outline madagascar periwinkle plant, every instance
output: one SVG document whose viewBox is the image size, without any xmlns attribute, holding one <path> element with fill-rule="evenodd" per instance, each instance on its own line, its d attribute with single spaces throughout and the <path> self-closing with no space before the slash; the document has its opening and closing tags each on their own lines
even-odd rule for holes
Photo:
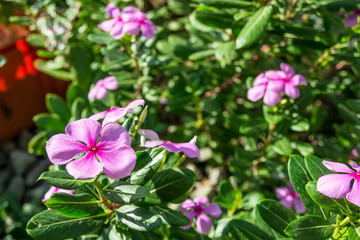
<svg viewBox="0 0 360 240">
<path fill-rule="evenodd" d="M 24 10 L 22 16 L 10 16 L 9 21 L 29 26 L 31 33 L 26 39 L 29 44 L 38 48 L 34 65 L 40 71 L 58 79 L 70 81 L 65 98 L 49 93 L 45 99 L 48 112 L 33 116 L 38 131 L 28 145 L 29 153 L 46 156 L 52 165 L 40 175 L 39 181 L 48 183 L 46 195 L 32 202 L 44 203 L 43 212 L 33 211 L 31 217 L 22 212 L 13 215 L 10 200 L 1 205 L 1 217 L 24 216 L 18 225 L 33 239 L 101 239 L 105 240 L 136 239 L 248 239 L 360 240 L 360 171 L 358 155 L 360 136 L 360 26 L 358 22 L 360 2 L 353 0 L 156 0 L 98 1 L 68 0 L 64 1 L 9 1 L 0 4 Z M 14 238 L 17 227 L 8 228 L 3 235 Z M 0 220 L 1 227 L 11 221 Z M 0 65 L 7 61 L 0 57 Z"/>
</svg>

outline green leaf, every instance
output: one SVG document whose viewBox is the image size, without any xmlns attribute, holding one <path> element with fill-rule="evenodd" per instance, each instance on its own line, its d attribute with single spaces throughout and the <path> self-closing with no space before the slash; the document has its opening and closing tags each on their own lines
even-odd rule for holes
<svg viewBox="0 0 360 240">
<path fill-rule="evenodd" d="M 68 123 L 69 119 L 70 119 L 71 115 L 70 111 L 67 105 L 63 99 L 57 95 L 52 93 L 48 93 L 46 96 L 46 106 L 49 111 L 50 112 L 56 114 L 59 118 L 61 120 L 66 123 Z"/>
<path fill-rule="evenodd" d="M 30 17 L 24 16 L 10 16 L 9 18 L 9 22 L 15 23 L 21 25 L 26 26 L 30 26 L 32 23 L 32 19 Z"/>
<path fill-rule="evenodd" d="M 34 62 L 34 66 L 40 71 L 52 77 L 63 80 L 68 81 L 74 80 L 73 79 L 73 75 L 69 72 L 64 70 L 52 69 L 48 67 L 47 66 L 45 61 L 38 59 L 37 58 Z"/>
<path fill-rule="evenodd" d="M 92 79 L 92 71 L 90 67 L 89 57 L 87 52 L 86 49 L 78 45 L 79 46 L 72 47 L 70 56 L 71 70 L 75 78 L 74 77 L 74 82 L 78 84 L 80 87 L 86 91 L 90 88 L 90 86 Z"/>
<path fill-rule="evenodd" d="M 98 207 L 99 202 L 95 198 L 89 194 L 85 193 L 79 194 L 55 193 L 51 197 L 45 204 L 49 208 L 55 211 L 64 216 L 69 217 L 75 218 L 84 217 L 91 215 L 99 214 L 103 212 L 101 208 Z"/>
<path fill-rule="evenodd" d="M 348 232 L 348 239 L 351 240 L 349 239 L 354 240 L 360 240 L 360 227 L 349 227 Z"/>
<path fill-rule="evenodd" d="M 339 103 L 338 108 L 340 114 L 344 119 L 346 121 L 351 124 L 360 125 L 360 119 L 357 115 L 344 105 Z"/>
<path fill-rule="evenodd" d="M 126 205 L 121 207 L 116 210 L 117 219 L 123 224 L 127 225 L 129 228 L 140 231 L 146 231 L 155 229 L 160 227 L 162 224 L 160 217 L 148 210 L 134 205 Z"/>
<path fill-rule="evenodd" d="M 42 49 L 38 49 L 36 52 L 37 55 L 42 58 L 52 58 L 56 57 L 56 54 L 54 52 L 48 51 Z"/>
<path fill-rule="evenodd" d="M 91 182 L 91 179 L 87 180 L 81 180 L 75 179 L 65 171 L 63 170 L 60 170 L 56 171 L 49 171 L 42 173 L 38 180 L 44 180 L 51 185 L 55 187 L 68 190 L 72 190 L 80 187 L 87 183 Z"/>
<path fill-rule="evenodd" d="M 90 33 L 88 36 L 88 40 L 95 43 L 102 44 L 108 44 L 115 40 L 107 33 Z"/>
<path fill-rule="evenodd" d="M 346 101 L 346 103 L 351 109 L 357 113 L 360 113 L 360 99 L 350 99 Z"/>
<path fill-rule="evenodd" d="M 63 132 L 65 131 L 66 123 L 60 120 L 58 115 L 46 113 L 42 113 L 35 115 L 33 118 L 33 120 L 38 128 L 46 130 L 55 130 L 58 132 Z"/>
<path fill-rule="evenodd" d="M 0 67 L 2 67 L 6 64 L 7 60 L 4 56 L 0 55 Z"/>
<path fill-rule="evenodd" d="M 84 100 L 82 98 L 78 97 L 79 98 L 76 98 L 71 106 L 71 113 L 72 119 L 73 119 L 77 120 L 82 118 L 82 113 L 85 108 L 86 108 L 86 104 Z"/>
<path fill-rule="evenodd" d="M 188 191 L 192 186 L 196 178 L 196 174 L 192 171 L 186 168 L 175 168 L 171 169 L 167 169 L 163 171 L 156 173 L 153 177 L 145 186 L 149 189 L 151 194 L 150 197 L 146 198 L 146 202 L 157 204 L 164 202 L 168 202 L 173 200 L 179 197 Z"/>
<path fill-rule="evenodd" d="M 72 84 L 70 84 L 67 91 L 67 95 L 66 99 L 67 99 L 69 105 L 73 104 L 76 99 L 79 98 L 83 99 L 86 104 L 88 104 L 89 103 L 87 94 L 86 93 L 82 88 L 77 85 L 76 86 L 73 82 Z"/>
<path fill-rule="evenodd" d="M 305 157 L 305 164 L 308 171 L 312 178 L 312 179 L 317 180 L 322 176 L 325 175 L 333 173 L 327 168 L 325 166 L 322 162 L 323 160 L 313 155 L 308 155 L 306 156 Z"/>
<path fill-rule="evenodd" d="M 190 219 L 178 211 L 177 211 L 167 208 L 159 206 L 153 206 L 149 208 L 151 209 L 150 210 L 156 214 L 161 217 L 162 221 L 168 224 L 172 225 L 185 226 L 190 224 Z"/>
<path fill-rule="evenodd" d="M 324 209 L 335 213 L 342 214 L 348 210 L 344 207 L 347 205 L 344 199 L 336 199 L 328 197 L 324 195 L 317 191 L 317 182 L 315 181 L 311 181 L 306 185 L 306 189 L 309 195 L 313 200 L 314 202 Z"/>
<path fill-rule="evenodd" d="M 291 147 L 290 142 L 286 137 L 282 137 L 282 138 L 274 143 L 273 147 L 274 151 L 280 155 L 285 156 L 290 156 L 292 152 L 292 148 Z"/>
<path fill-rule="evenodd" d="M 30 154 L 41 155 L 45 156 L 46 154 L 45 148 L 46 144 L 46 141 L 51 137 L 59 132 L 54 130 L 51 130 L 47 131 L 42 131 L 37 134 L 29 141 L 28 146 L 28 150 Z"/>
<path fill-rule="evenodd" d="M 195 0 L 196 2 L 204 4 L 208 6 L 210 6 L 218 8 L 238 8 L 252 6 L 254 5 L 254 3 L 250 1 L 234 0 Z"/>
<path fill-rule="evenodd" d="M 283 120 L 283 115 L 277 112 L 273 112 L 272 110 L 273 108 L 269 106 L 265 105 L 263 105 L 263 107 L 264 119 L 270 124 L 277 124 Z"/>
<path fill-rule="evenodd" d="M 315 203 L 310 197 L 307 192 L 305 186 L 308 182 L 312 181 L 312 179 L 306 169 L 305 163 L 302 157 L 298 155 L 291 155 L 289 159 L 288 166 L 289 176 L 291 183 L 302 202 L 305 206 L 307 210 L 308 210 L 313 214 L 319 215 L 325 217 L 325 214 L 323 210 L 318 206 Z"/>
<path fill-rule="evenodd" d="M 114 182 L 107 187 L 108 188 L 103 189 L 103 194 L 105 198 L 113 202 L 114 202 L 122 204 L 126 204 L 135 202 L 144 197 L 150 195 L 150 193 L 148 189 L 144 187 L 138 185 L 134 185 L 129 183 L 123 182 Z"/>
<path fill-rule="evenodd" d="M 308 119 L 303 119 L 294 123 L 292 123 L 291 128 L 291 130 L 298 132 L 305 132 L 309 131 L 310 127 L 310 125 Z"/>
<path fill-rule="evenodd" d="M 30 219 L 27 225 L 26 230 L 29 235 L 33 238 L 39 240 L 60 240 L 70 238 L 74 238 L 90 232 L 100 227 L 103 223 L 104 219 L 104 215 L 91 216 L 80 218 L 70 218 L 63 216 L 56 212 L 52 210 L 47 210 L 37 214 Z"/>
<path fill-rule="evenodd" d="M 196 20 L 196 22 L 200 23 L 200 24 L 205 26 L 205 30 L 207 28 L 217 29 L 218 28 L 229 28 L 233 27 L 236 23 L 233 18 L 232 15 L 229 14 L 225 11 L 220 11 L 215 8 L 211 7 L 203 6 L 199 6 L 193 13 Z"/>
<path fill-rule="evenodd" d="M 237 220 L 237 219 L 229 222 L 229 226 L 230 232 L 235 240 L 242 240 L 242 234 L 246 236 L 249 240 L 271 240 L 271 237 L 266 233 L 260 229 L 256 226 L 248 222 L 241 220 Z"/>
<path fill-rule="evenodd" d="M 260 36 L 264 31 L 268 23 L 272 16 L 273 8 L 273 7 L 269 5 L 260 8 L 249 20 L 243 28 L 238 36 L 236 40 L 236 48 L 239 49 L 247 46 L 251 44 L 260 37 Z"/>
<path fill-rule="evenodd" d="M 32 46 L 35 47 L 39 48 L 43 48 L 45 47 L 45 43 L 44 38 L 41 34 L 31 33 L 33 34 L 28 35 L 26 38 L 27 43 Z"/>
<path fill-rule="evenodd" d="M 290 222 L 296 219 L 295 215 L 283 205 L 277 201 L 273 200 L 262 200 L 257 206 L 257 208 L 263 220 L 271 227 L 279 233 L 285 236 L 287 235 L 284 232 L 285 228 L 287 227 Z"/>
<path fill-rule="evenodd" d="M 321 240 L 326 239 L 331 236 L 334 230 L 334 226 L 330 225 L 328 221 L 320 217 L 316 216 L 303 216 L 291 222 L 288 226 L 285 231 L 287 235 L 296 239 L 303 240 Z"/>
<path fill-rule="evenodd" d="M 156 149 L 152 149 L 150 153 L 144 152 L 143 152 L 138 156 L 137 161 L 135 168 L 128 181 L 129 182 L 133 184 L 137 184 L 142 185 L 148 182 L 154 175 L 160 166 L 162 161 L 163 160 L 165 156 L 166 150 L 159 148 L 154 148 Z"/>
<path fill-rule="evenodd" d="M 188 56 L 189 60 L 194 61 L 201 60 L 215 55 L 215 50 L 213 49 L 209 49 L 207 50 L 199 51 L 191 54 Z"/>
</svg>

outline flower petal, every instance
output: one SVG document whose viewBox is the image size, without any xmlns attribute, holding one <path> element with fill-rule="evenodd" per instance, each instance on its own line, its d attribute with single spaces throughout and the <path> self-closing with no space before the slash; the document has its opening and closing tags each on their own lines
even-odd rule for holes
<svg viewBox="0 0 360 240">
<path fill-rule="evenodd" d="M 135 100 L 129 103 L 125 108 L 130 109 L 132 109 L 140 105 L 144 106 L 145 102 L 143 99 L 137 99 L 139 100 Z"/>
<path fill-rule="evenodd" d="M 357 13 L 355 13 L 351 15 L 344 19 L 344 25 L 347 27 L 353 27 L 357 25 L 358 21 L 358 17 Z"/>
<path fill-rule="evenodd" d="M 130 34 L 131 35 L 138 35 L 140 24 L 139 22 L 125 22 L 123 28 L 123 32 L 126 33 Z"/>
<path fill-rule="evenodd" d="M 285 63 L 281 63 L 280 66 L 281 70 L 284 72 L 288 79 L 290 79 L 295 73 L 295 71 L 293 67 Z"/>
<path fill-rule="evenodd" d="M 204 214 L 199 214 L 197 218 L 197 224 L 196 224 L 198 232 L 201 234 L 205 235 L 208 234 L 211 229 L 212 225 L 212 222 L 210 218 Z"/>
<path fill-rule="evenodd" d="M 346 199 L 352 203 L 358 206 L 360 206 L 360 178 L 356 177 L 352 187 L 351 191 L 347 194 Z"/>
<path fill-rule="evenodd" d="M 152 148 L 153 147 L 159 147 L 157 146 L 162 147 L 164 146 L 159 146 L 165 143 L 165 141 L 163 140 L 151 140 L 147 141 L 144 145 L 144 147 Z"/>
<path fill-rule="evenodd" d="M 350 188 L 350 184 L 353 178 L 350 174 L 328 174 L 330 175 L 326 175 L 319 178 L 317 184 L 317 191 L 329 197 L 339 199 L 345 197 L 348 192 L 349 194 Z"/>
<path fill-rule="evenodd" d="M 157 31 L 157 27 L 156 26 L 152 21 L 148 20 L 147 20 L 139 26 L 141 26 L 141 31 L 143 36 L 149 39 L 153 38 L 155 35 L 155 31 Z"/>
<path fill-rule="evenodd" d="M 293 84 L 289 82 L 288 81 L 285 85 L 285 94 L 291 98 L 295 99 L 299 97 L 300 95 L 300 89 L 299 91 L 298 87 Z"/>
<path fill-rule="evenodd" d="M 102 129 L 100 135 L 100 140 L 96 147 L 99 150 L 114 150 L 124 145 L 129 146 L 131 145 L 131 138 L 129 134 L 126 129 L 117 123 L 107 123 Z"/>
<path fill-rule="evenodd" d="M 105 111 L 101 112 L 100 112 L 93 115 L 88 118 L 94 120 L 99 120 L 105 118 L 105 117 L 110 110 Z"/>
<path fill-rule="evenodd" d="M 98 162 L 95 157 L 95 155 L 93 152 L 89 152 L 84 156 L 67 164 L 66 168 L 70 175 L 77 179 L 85 179 L 92 178 L 96 176 L 101 172 L 103 168 L 103 164 Z"/>
<path fill-rule="evenodd" d="M 134 21 L 138 20 L 138 18 L 137 13 L 138 13 L 141 11 L 137 8 L 132 6 L 128 6 L 123 9 L 123 17 L 124 21 Z"/>
<path fill-rule="evenodd" d="M 160 140 L 158 135 L 155 131 L 148 129 L 139 129 L 138 132 L 139 135 L 143 136 L 147 139 L 152 140 Z"/>
<path fill-rule="evenodd" d="M 214 203 L 210 203 L 209 205 L 204 208 L 203 207 L 203 211 L 213 217 L 217 218 L 221 216 L 222 212 L 221 208 L 216 204 Z"/>
<path fill-rule="evenodd" d="M 108 110 L 106 115 L 102 123 L 103 126 L 110 122 L 115 122 L 119 120 L 127 114 L 127 110 L 126 108 L 122 108 L 113 106 L 110 110 Z"/>
<path fill-rule="evenodd" d="M 83 144 L 82 144 L 74 138 L 68 135 L 64 134 L 57 134 L 50 138 L 48 142 L 46 144 L 46 151 L 50 161 L 55 164 L 61 165 L 64 164 L 68 163 L 70 161 L 78 155 L 87 151 L 88 151 L 88 147 Z"/>
<path fill-rule="evenodd" d="M 96 86 L 90 90 L 88 94 L 88 97 L 90 100 L 95 99 L 98 91 L 97 87 Z"/>
<path fill-rule="evenodd" d="M 351 163 L 350 163 L 352 167 L 353 168 L 357 170 L 359 173 L 360 169 L 360 166 L 355 163 L 356 162 L 351 161 Z"/>
<path fill-rule="evenodd" d="M 292 206 L 294 198 L 290 195 L 287 195 L 284 199 L 280 200 L 280 203 L 286 207 L 286 208 L 291 209 L 292 209 Z"/>
<path fill-rule="evenodd" d="M 265 76 L 270 80 L 282 80 L 287 79 L 286 75 L 283 71 L 275 70 L 269 70 L 265 72 Z"/>
<path fill-rule="evenodd" d="M 113 4 L 111 3 L 107 5 L 105 9 L 108 14 L 112 17 L 114 18 L 118 18 L 121 17 L 121 13 L 119 8 Z"/>
<path fill-rule="evenodd" d="M 182 212 L 194 209 L 195 205 L 193 201 L 190 199 L 188 199 L 186 200 L 180 204 L 180 211 Z"/>
<path fill-rule="evenodd" d="M 327 161 L 322 161 L 322 165 L 323 164 L 330 170 L 334 172 L 350 173 L 354 173 L 355 172 L 346 165 L 342 163 Z"/>
<path fill-rule="evenodd" d="M 276 197 L 279 199 L 285 198 L 286 196 L 290 194 L 290 192 L 288 188 L 284 187 L 277 187 L 275 190 Z"/>
<path fill-rule="evenodd" d="M 134 150 L 130 147 L 126 146 L 123 146 L 115 150 L 110 151 L 106 151 L 100 150 L 96 152 L 96 154 L 100 162 L 104 164 L 103 168 L 104 172 L 109 178 L 114 179 L 120 179 L 130 175 L 134 168 L 136 163 L 136 155 Z"/>
<path fill-rule="evenodd" d="M 294 207 L 297 212 L 302 213 L 306 211 L 306 208 L 302 202 L 299 198 L 295 198 L 294 201 Z"/>
<path fill-rule="evenodd" d="M 250 101 L 255 102 L 262 98 L 264 95 L 264 94 L 266 87 L 265 85 L 257 85 L 259 86 L 255 86 L 249 89 L 247 93 L 247 97 Z"/>
<path fill-rule="evenodd" d="M 102 99 L 106 97 L 107 93 L 107 90 L 103 85 L 99 87 L 98 86 L 95 98 L 98 99 Z"/>
<path fill-rule="evenodd" d="M 270 90 L 266 90 L 263 100 L 266 105 L 273 106 L 277 105 L 281 100 L 281 94 L 277 92 Z"/>
<path fill-rule="evenodd" d="M 113 29 L 114 25 L 118 22 L 117 19 L 110 19 L 108 20 L 107 20 L 103 22 L 98 25 L 99 28 L 104 31 L 109 32 Z"/>
<path fill-rule="evenodd" d="M 280 93 L 281 92 L 284 90 L 284 85 L 285 85 L 284 81 L 280 80 L 270 80 L 267 86 L 267 89 L 270 90 Z"/>
<path fill-rule="evenodd" d="M 307 82 L 305 77 L 299 74 L 297 74 L 290 79 L 293 84 L 297 86 L 298 85 L 307 85 Z"/>
<path fill-rule="evenodd" d="M 90 119 L 81 119 L 76 121 L 69 123 L 65 129 L 65 132 L 77 140 L 81 141 L 88 145 L 90 147 L 94 147 L 96 144 L 99 135 L 101 130 L 101 125 L 97 121 Z"/>
<path fill-rule="evenodd" d="M 124 33 L 124 24 L 123 22 L 117 21 L 117 23 L 115 23 L 111 31 L 110 32 L 111 37 L 113 37 L 115 39 L 121 39 L 124 35 L 125 31 Z"/>
<path fill-rule="evenodd" d="M 209 202 L 208 198 L 204 197 L 198 197 L 194 198 L 194 201 L 196 205 L 201 207 L 206 204 L 209 203 Z"/>
<path fill-rule="evenodd" d="M 110 90 L 114 90 L 118 88 L 118 82 L 116 81 L 116 77 L 112 76 L 110 76 L 105 78 L 104 77 L 103 83 L 106 88 Z"/>
<path fill-rule="evenodd" d="M 262 85 L 268 82 L 268 78 L 266 77 L 264 73 L 262 73 L 258 75 L 255 79 L 253 83 L 253 87 L 254 86 Z"/>
<path fill-rule="evenodd" d="M 42 198 L 42 202 L 46 202 L 54 193 L 63 193 L 72 194 L 75 192 L 72 190 L 68 190 L 57 188 L 53 186 L 51 186 L 51 187 L 46 194 L 45 193 L 43 200 Z"/>
<path fill-rule="evenodd" d="M 190 223 L 189 225 L 180 227 L 181 229 L 186 230 L 191 228 L 193 224 L 193 220 L 196 214 L 194 211 L 190 211 L 190 212 L 184 214 L 184 216 L 188 217 L 190 219 Z"/>
<path fill-rule="evenodd" d="M 196 158 L 200 157 L 200 152 L 198 148 L 195 144 L 189 143 L 172 143 L 174 146 L 175 144 L 178 149 L 178 150 L 184 153 L 187 157 L 192 158 Z"/>
</svg>

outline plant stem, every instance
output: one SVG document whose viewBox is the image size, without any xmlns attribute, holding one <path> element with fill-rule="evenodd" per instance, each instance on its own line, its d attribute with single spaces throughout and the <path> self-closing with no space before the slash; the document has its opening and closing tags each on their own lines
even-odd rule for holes
<svg viewBox="0 0 360 240">
<path fill-rule="evenodd" d="M 175 167 L 179 167 L 185 160 L 186 159 L 186 155 L 184 153 L 179 159 L 175 166 Z"/>
<path fill-rule="evenodd" d="M 156 171 L 158 172 L 162 171 L 165 163 L 166 162 L 167 154 L 168 156 L 168 151 L 166 151 L 163 159 L 162 160 L 161 164 L 158 170 Z"/>
<path fill-rule="evenodd" d="M 338 239 L 335 237 L 339 234 L 340 230 L 350 222 L 350 217 L 348 216 L 342 220 L 339 224 L 337 224 L 332 236 L 334 239 Z"/>
<path fill-rule="evenodd" d="M 100 202 L 104 204 L 109 210 L 113 210 L 113 207 L 109 202 L 102 194 L 102 190 L 100 185 L 98 181 L 99 175 L 98 176 L 94 182 L 93 183 L 96 188 L 98 193 L 100 197 Z"/>
<path fill-rule="evenodd" d="M 287 12 L 285 16 L 285 19 L 289 19 L 296 8 L 299 1 L 300 0 L 296 0 L 294 4 L 292 6 L 290 10 L 290 11 Z"/>
</svg>

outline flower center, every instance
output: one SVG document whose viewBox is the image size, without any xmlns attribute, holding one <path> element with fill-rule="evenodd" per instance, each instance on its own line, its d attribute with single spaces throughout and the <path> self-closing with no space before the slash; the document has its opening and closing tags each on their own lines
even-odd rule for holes
<svg viewBox="0 0 360 240">
<path fill-rule="evenodd" d="M 203 210 L 201 206 L 195 206 L 194 211 L 194 212 L 198 214 L 202 213 Z"/>
<path fill-rule="evenodd" d="M 97 151 L 96 147 L 92 147 L 91 146 L 90 151 L 95 153 Z"/>
</svg>

